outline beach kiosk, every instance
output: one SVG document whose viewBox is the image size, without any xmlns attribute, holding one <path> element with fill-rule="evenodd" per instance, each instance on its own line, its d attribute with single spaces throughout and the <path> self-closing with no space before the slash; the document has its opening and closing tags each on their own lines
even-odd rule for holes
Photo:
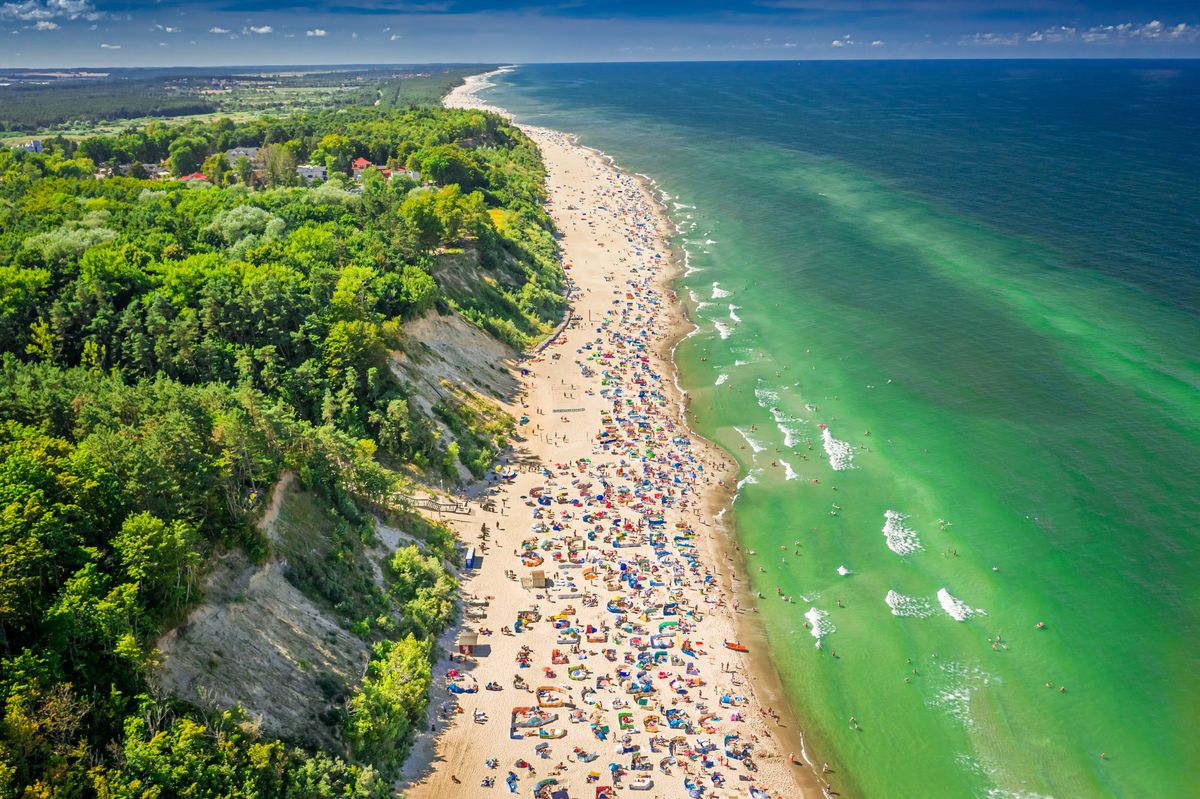
<svg viewBox="0 0 1200 799">
<path fill-rule="evenodd" d="M 475 633 L 464 632 L 459 637 L 457 643 L 458 650 L 461 655 L 468 656 L 472 655 L 476 646 L 478 645 L 478 635 Z"/>
</svg>

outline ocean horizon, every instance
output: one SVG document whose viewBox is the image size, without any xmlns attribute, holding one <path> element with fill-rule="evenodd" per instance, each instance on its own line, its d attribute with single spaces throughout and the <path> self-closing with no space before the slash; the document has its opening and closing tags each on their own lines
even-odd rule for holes
<svg viewBox="0 0 1200 799">
<path fill-rule="evenodd" d="M 916 61 L 524 65 L 495 77 L 484 96 L 526 123 L 564 130 L 655 182 L 676 225 L 686 268 L 678 286 L 699 329 L 676 350 L 681 382 L 692 398 L 693 425 L 736 457 L 741 470 L 731 523 L 744 554 L 772 656 L 817 758 L 834 766 L 842 794 L 866 796 L 1094 797 L 1191 795 L 1200 789 L 1200 749 L 1193 737 L 1200 669 L 1196 525 L 1200 520 L 1200 359 L 1200 63 L 1184 61 Z"/>
</svg>

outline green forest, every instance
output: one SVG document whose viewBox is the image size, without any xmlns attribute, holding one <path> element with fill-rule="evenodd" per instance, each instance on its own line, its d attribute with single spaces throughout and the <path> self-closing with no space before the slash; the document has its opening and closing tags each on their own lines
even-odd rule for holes
<svg viewBox="0 0 1200 799">
<path fill-rule="evenodd" d="M 0 75 L 0 132 L 89 131 L 96 126 L 141 118 L 173 118 L 213 114 L 277 114 L 335 107 L 379 105 L 390 108 L 437 105 L 442 95 L 466 76 L 480 71 L 479 67 L 436 66 L 419 68 L 314 69 L 283 71 L 225 72 L 187 68 L 165 69 L 115 69 L 101 76 L 47 80 L 41 74 L 27 80 L 19 70 Z"/>
<path fill-rule="evenodd" d="M 405 347 L 404 322 L 430 312 L 455 313 L 519 350 L 545 334 L 564 313 L 563 278 L 543 193 L 544 172 L 536 147 L 517 129 L 493 114 L 443 109 L 352 108 L 255 121 L 157 125 L 77 142 L 52 140 L 43 154 L 0 148 L 0 695 L 0 797 L 372 797 L 388 795 L 415 728 L 424 718 L 438 633 L 454 620 L 457 584 L 443 564 L 458 557 L 449 531 L 406 510 L 401 497 L 414 483 L 459 475 L 457 463 L 479 476 L 506 442 L 512 425 L 465 400 L 422 412 L 389 363 Z M 156 640 L 203 600 L 203 577 L 218 554 L 238 550 L 257 563 L 270 558 L 272 544 L 255 525 L 277 479 L 287 470 L 321 506 L 331 525 L 327 559 L 294 565 L 287 579 L 336 610 L 347 628 L 371 647 L 370 665 L 359 686 L 329 686 L 337 701 L 335 747 L 272 739 L 235 707 L 212 713 L 155 690 Z M 356 574 L 354 563 L 372 540 L 373 516 L 404 526 L 417 539 L 387 560 L 383 587 Z M 177 175 L 202 169 L 208 179 L 187 182 L 94 176 L 101 166 L 166 160 Z M 357 157 L 408 171 L 389 180 L 374 166 L 354 181 L 348 166 Z M 329 180 L 302 186 L 294 171 L 302 162 L 328 165 Z M 223 152 L 235 146 L 261 147 L 263 163 L 229 162 Z M 478 280 L 459 279 L 465 262 Z"/>
</svg>

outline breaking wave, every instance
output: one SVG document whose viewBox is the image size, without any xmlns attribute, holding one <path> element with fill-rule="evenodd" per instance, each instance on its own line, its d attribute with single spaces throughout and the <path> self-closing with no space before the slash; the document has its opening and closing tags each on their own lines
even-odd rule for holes
<svg viewBox="0 0 1200 799">
<path fill-rule="evenodd" d="M 938 600 L 945 612 L 957 621 L 962 622 L 975 615 L 986 615 L 986 611 L 982 609 L 971 608 L 962 601 L 950 594 L 945 588 L 940 588 L 937 593 Z"/>
<path fill-rule="evenodd" d="M 741 428 L 735 426 L 734 428 L 743 438 L 750 447 L 752 451 L 756 454 L 764 450 L 766 448 L 762 444 L 750 436 L 748 432 Z"/>
<path fill-rule="evenodd" d="M 908 596 L 890 589 L 886 595 L 885 600 L 894 616 L 925 618 L 934 614 L 934 608 L 931 601 L 925 598 Z"/>
<path fill-rule="evenodd" d="M 837 471 L 847 470 L 851 468 L 854 454 L 853 447 L 847 442 L 834 438 L 826 425 L 821 425 L 822 431 L 823 444 L 832 468 Z"/>
<path fill-rule="evenodd" d="M 829 619 L 829 615 L 827 611 L 820 610 L 815 607 L 811 607 L 805 614 L 805 618 L 809 622 L 811 635 L 816 639 L 816 645 L 819 649 L 821 645 L 822 639 L 836 631 L 835 627 Z"/>
<path fill-rule="evenodd" d="M 882 529 L 888 548 L 900 555 L 907 555 L 922 549 L 919 537 L 916 531 L 904 524 L 905 515 L 888 509 L 885 513 L 885 524 Z"/>
</svg>

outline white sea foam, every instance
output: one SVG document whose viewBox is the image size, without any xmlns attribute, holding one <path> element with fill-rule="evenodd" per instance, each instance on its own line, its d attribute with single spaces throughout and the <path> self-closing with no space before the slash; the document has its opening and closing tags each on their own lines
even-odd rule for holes
<svg viewBox="0 0 1200 799">
<path fill-rule="evenodd" d="M 919 537 L 916 531 L 904 524 L 905 515 L 893 510 L 886 510 L 885 515 L 885 524 L 882 531 L 889 549 L 901 555 L 907 555 L 922 549 Z"/>
<path fill-rule="evenodd" d="M 739 323 L 743 320 L 736 314 L 736 310 L 741 307 L 730 303 L 729 308 L 729 317 L 732 322 Z"/>
<path fill-rule="evenodd" d="M 940 661 L 938 665 L 941 674 L 933 677 L 936 693 L 927 703 L 931 707 L 942 710 L 960 722 L 966 729 L 974 729 L 975 722 L 970 712 L 972 699 L 975 692 L 992 684 L 996 679 L 976 665 L 968 665 L 952 661 Z"/>
<path fill-rule="evenodd" d="M 1013 790 L 997 788 L 990 788 L 986 795 L 986 799 L 1055 799 L 1051 795 L 1021 790 Z"/>
<path fill-rule="evenodd" d="M 820 610 L 815 607 L 811 607 L 805 614 L 805 618 L 809 622 L 811 635 L 816 639 L 816 644 L 819 648 L 823 638 L 835 632 L 835 628 L 829 619 L 829 615 L 827 611 Z"/>
<path fill-rule="evenodd" d="M 837 568 L 837 573 L 841 576 L 847 576 L 853 573 L 846 566 L 842 565 Z"/>
<path fill-rule="evenodd" d="M 722 373 L 717 376 L 715 383 L 716 386 L 719 386 L 725 383 L 728 379 L 728 374 Z"/>
<path fill-rule="evenodd" d="M 789 448 L 795 447 L 797 441 L 797 437 L 800 433 L 800 426 L 804 424 L 804 420 L 789 416 L 776 407 L 770 407 L 769 411 L 784 439 L 784 445 Z"/>
<path fill-rule="evenodd" d="M 732 502 L 735 504 L 740 497 L 742 489 L 747 485 L 758 484 L 756 473 L 759 470 L 752 470 L 737 482 L 734 496 Z"/>
<path fill-rule="evenodd" d="M 955 761 L 966 770 L 981 777 L 989 778 L 999 771 L 993 766 L 987 765 L 981 758 L 966 752 L 961 752 L 955 755 Z"/>
<path fill-rule="evenodd" d="M 890 589 L 886 595 L 885 600 L 894 616 L 926 618 L 934 614 L 934 608 L 931 601 L 925 598 L 908 596 Z"/>
<path fill-rule="evenodd" d="M 780 422 L 776 425 L 784 437 L 784 443 L 787 448 L 795 447 L 797 443 L 797 437 L 800 432 L 797 426 Z"/>
<path fill-rule="evenodd" d="M 731 335 L 732 329 L 726 324 L 718 320 L 713 323 L 719 335 L 722 340 L 726 339 Z"/>
<path fill-rule="evenodd" d="M 806 741 L 803 732 L 800 732 L 800 738 L 801 754 L 803 759 L 810 767 L 815 769 L 816 765 L 810 756 L 806 748 Z"/>
<path fill-rule="evenodd" d="M 780 402 L 780 396 L 778 392 L 773 389 L 758 386 L 754 392 L 759 406 L 765 408 L 770 408 Z"/>
<path fill-rule="evenodd" d="M 832 468 L 837 471 L 841 471 L 851 469 L 854 453 L 853 447 L 847 442 L 834 438 L 827 426 L 822 428 L 823 444 Z"/>
<path fill-rule="evenodd" d="M 712 284 L 712 290 L 711 295 L 712 299 L 720 299 L 732 296 L 732 292 L 727 291 L 719 287 L 719 282 L 714 281 Z"/>
<path fill-rule="evenodd" d="M 709 245 L 717 243 L 716 240 L 710 239 L 705 239 L 704 244 Z"/>
<path fill-rule="evenodd" d="M 943 710 L 969 728 L 973 728 L 974 724 L 970 714 L 970 703 L 973 692 L 973 687 L 964 685 L 957 685 L 938 692 L 928 704 Z"/>
<path fill-rule="evenodd" d="M 766 447 L 750 436 L 746 430 L 735 426 L 734 428 L 743 438 L 750 447 L 752 451 L 756 454 L 762 451 Z"/>
<path fill-rule="evenodd" d="M 734 366 L 737 367 L 743 366 L 748 364 L 749 362 L 748 361 L 740 360 L 735 360 Z"/>
<path fill-rule="evenodd" d="M 945 588 L 940 588 L 937 593 L 937 598 L 943 609 L 949 615 L 957 621 L 962 622 L 975 615 L 987 615 L 983 609 L 971 608 L 962 601 L 951 595 Z"/>
<path fill-rule="evenodd" d="M 783 466 L 785 474 L 785 478 L 787 481 L 798 479 L 799 476 L 788 462 L 781 459 L 779 463 Z"/>
</svg>

